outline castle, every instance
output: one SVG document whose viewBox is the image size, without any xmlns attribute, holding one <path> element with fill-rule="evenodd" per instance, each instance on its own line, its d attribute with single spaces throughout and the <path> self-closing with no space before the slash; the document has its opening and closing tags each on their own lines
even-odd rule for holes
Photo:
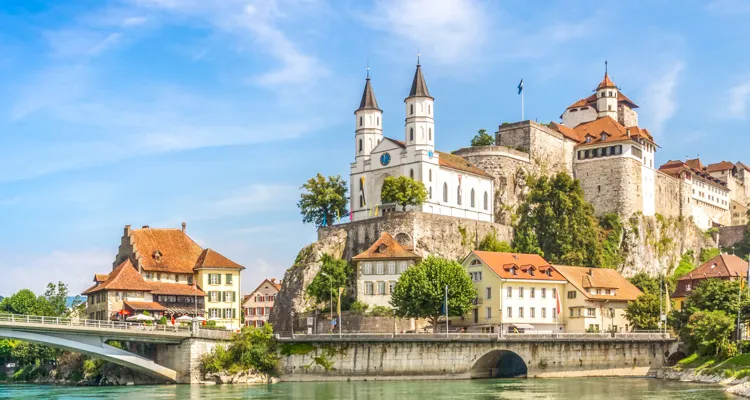
<svg viewBox="0 0 750 400">
<path fill-rule="evenodd" d="M 378 107 L 368 74 L 359 108 L 355 112 L 355 160 L 351 165 L 351 209 L 353 221 L 377 217 L 395 209 L 394 205 L 382 204 L 379 195 L 386 176 L 408 176 L 424 183 L 430 195 L 423 205 L 409 209 L 430 213 L 509 225 L 511 221 L 510 213 L 526 195 L 526 175 L 531 174 L 550 174 L 563 171 L 580 180 L 587 201 L 593 204 L 597 214 L 617 213 L 625 217 L 635 215 L 691 218 L 700 229 L 706 230 L 712 227 L 744 224 L 750 198 L 750 168 L 741 163 L 722 162 L 704 166 L 699 159 L 680 161 L 671 160 L 659 167 L 655 166 L 655 153 L 659 147 L 649 130 L 638 125 L 637 104 L 620 91 L 606 71 L 602 80 L 591 95 L 574 102 L 560 115 L 562 123 L 541 124 L 529 121 L 501 124 L 495 134 L 495 145 L 460 149 L 451 153 L 435 152 L 434 101 L 427 88 L 421 67 L 418 62 L 409 96 L 404 100 L 406 108 L 404 141 L 384 137 L 381 126 L 382 110 Z"/>
</svg>

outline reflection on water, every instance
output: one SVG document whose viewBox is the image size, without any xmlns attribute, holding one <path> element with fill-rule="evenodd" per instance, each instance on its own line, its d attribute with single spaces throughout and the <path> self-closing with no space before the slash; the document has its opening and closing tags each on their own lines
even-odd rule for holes
<svg viewBox="0 0 750 400">
<path fill-rule="evenodd" d="M 530 379 L 458 381 L 408 381 L 285 383 L 273 385 L 249 386 L 240 385 L 210 386 L 192 385 L 108 387 L 79 387 L 24 385 L 0 385 L 0 399 L 127 399 L 138 400 L 161 399 L 337 399 L 378 400 L 401 399 L 437 400 L 442 399 L 547 399 L 580 400 L 659 399 L 692 400 L 737 399 L 724 393 L 721 386 L 695 384 L 648 379 L 612 378 L 568 378 L 564 379 Z"/>
</svg>

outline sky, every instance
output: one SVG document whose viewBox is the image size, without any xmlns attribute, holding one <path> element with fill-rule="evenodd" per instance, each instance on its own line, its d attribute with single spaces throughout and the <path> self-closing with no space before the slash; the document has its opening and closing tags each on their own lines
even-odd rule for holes
<svg viewBox="0 0 750 400">
<path fill-rule="evenodd" d="M 435 98 L 435 136 L 437 149 L 448 151 L 465 147 L 479 128 L 494 132 L 501 123 L 520 120 L 521 108 L 516 86 L 523 77 L 526 119 L 555 122 L 568 105 L 591 94 L 603 75 L 605 59 L 614 82 L 639 105 L 640 125 L 650 130 L 659 144 L 657 163 L 699 155 L 704 162 L 750 161 L 747 121 L 750 114 L 750 54 L 745 50 L 750 34 L 750 0 L 604 2 L 455 0 L 337 0 L 2 0 L 0 8 L 0 218 L 0 296 L 25 288 L 41 292 L 48 282 L 65 281 L 76 294 L 90 286 L 93 273 L 111 270 L 124 225 L 178 228 L 186 220 L 188 234 L 204 247 L 211 247 L 246 267 L 241 284 L 247 293 L 267 277 L 281 278 L 301 247 L 316 240 L 315 227 L 303 224 L 296 204 L 301 183 L 316 173 L 347 176 L 354 157 L 354 114 L 362 93 L 367 64 L 383 115 L 384 135 L 403 139 L 404 99 L 408 94 L 418 53 L 430 92 Z"/>
</svg>

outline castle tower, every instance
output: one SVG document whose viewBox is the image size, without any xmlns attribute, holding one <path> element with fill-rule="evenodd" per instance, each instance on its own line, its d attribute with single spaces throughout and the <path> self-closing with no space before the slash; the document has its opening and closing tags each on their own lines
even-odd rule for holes
<svg viewBox="0 0 750 400">
<path fill-rule="evenodd" d="M 429 150 L 434 150 L 434 129 L 433 108 L 434 98 L 430 96 L 419 62 L 419 55 L 414 77 L 409 96 L 404 100 L 406 109 L 405 132 L 405 141 L 408 147 Z"/>
<path fill-rule="evenodd" d="M 608 76 L 607 63 L 605 60 L 605 74 L 603 79 L 596 89 L 596 95 L 597 99 L 596 102 L 598 113 L 597 118 L 608 116 L 617 121 L 618 119 L 618 88 Z"/>
<path fill-rule="evenodd" d="M 374 92 L 371 85 L 368 66 L 366 81 L 359 108 L 354 112 L 356 125 L 355 134 L 355 150 L 356 158 L 365 157 L 369 157 L 372 151 L 383 138 L 382 127 L 382 111 L 378 106 Z"/>
</svg>

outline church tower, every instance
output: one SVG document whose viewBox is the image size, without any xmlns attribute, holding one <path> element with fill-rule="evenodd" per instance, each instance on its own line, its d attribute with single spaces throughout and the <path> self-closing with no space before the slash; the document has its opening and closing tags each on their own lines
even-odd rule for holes
<svg viewBox="0 0 750 400">
<path fill-rule="evenodd" d="M 378 106 L 376 98 L 370 82 L 369 69 L 368 67 L 366 81 L 359 108 L 354 112 L 356 125 L 355 134 L 355 150 L 356 158 L 365 157 L 369 157 L 372 151 L 383 138 L 382 129 L 382 111 Z"/>
<path fill-rule="evenodd" d="M 406 108 L 405 133 L 405 141 L 408 147 L 430 151 L 434 149 L 434 129 L 433 108 L 434 98 L 430 96 L 427 86 L 424 79 L 418 57 L 418 61 L 409 96 L 404 100 Z"/>
<path fill-rule="evenodd" d="M 596 89 L 596 95 L 597 97 L 596 104 L 598 112 L 597 118 L 608 116 L 612 118 L 616 121 L 618 120 L 618 88 L 608 76 L 607 63 L 605 60 L 605 74 L 603 79 Z"/>
</svg>

